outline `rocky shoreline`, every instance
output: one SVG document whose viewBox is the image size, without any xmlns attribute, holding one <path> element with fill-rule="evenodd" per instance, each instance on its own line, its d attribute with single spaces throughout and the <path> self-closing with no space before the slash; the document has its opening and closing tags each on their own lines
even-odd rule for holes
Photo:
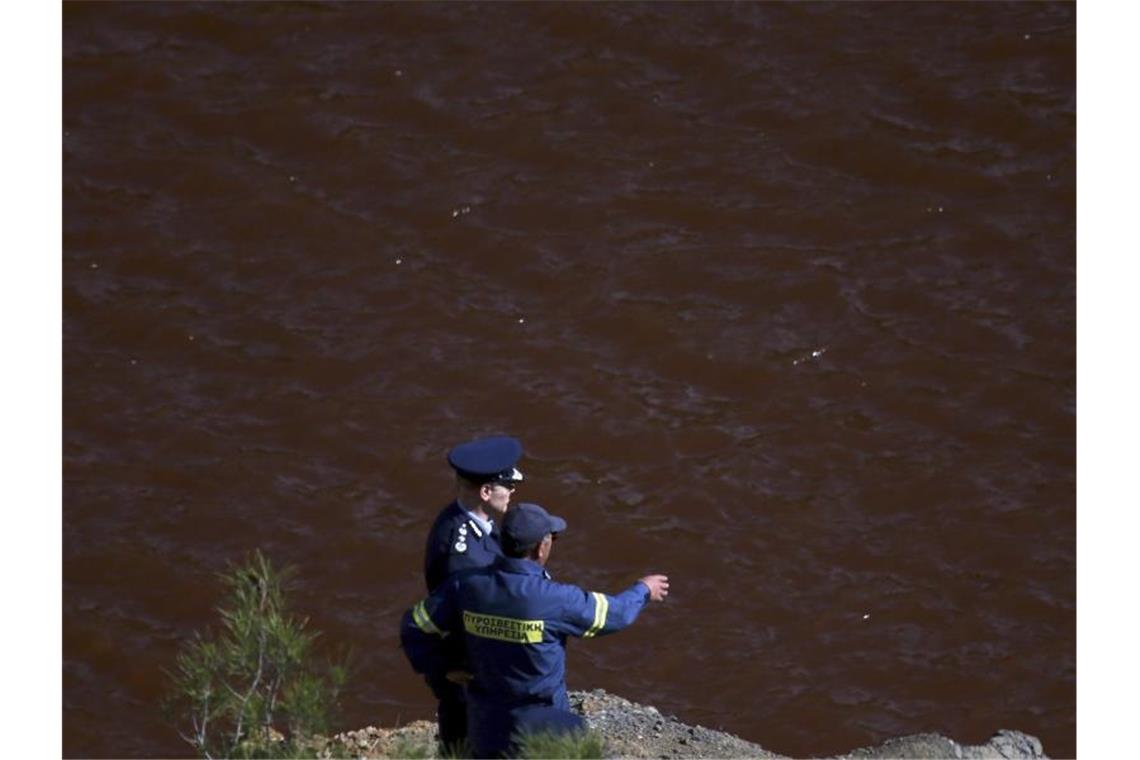
<svg viewBox="0 0 1140 760">
<path fill-rule="evenodd" d="M 604 738 L 606 758 L 785 758 L 756 744 L 723 732 L 682 723 L 673 716 L 664 715 L 654 707 L 637 704 L 599 689 L 587 692 L 570 692 L 572 708 L 587 718 L 590 727 Z M 1036 737 L 1012 730 L 1001 730 L 983 745 L 963 745 L 937 734 L 922 734 L 893 739 L 876 746 L 852 750 L 838 758 L 952 758 L 957 759 L 1006 758 L 1046 758 L 1041 743 Z M 361 759 L 404 756 L 434 757 L 435 723 L 421 720 L 395 729 L 370 727 L 337 735 L 333 742 Z"/>
</svg>

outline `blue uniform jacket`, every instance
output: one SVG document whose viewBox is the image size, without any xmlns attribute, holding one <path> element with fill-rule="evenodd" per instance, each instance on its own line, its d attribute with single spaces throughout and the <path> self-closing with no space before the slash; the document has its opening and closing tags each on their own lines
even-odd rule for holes
<svg viewBox="0 0 1140 760">
<path fill-rule="evenodd" d="M 457 502 L 453 502 L 437 516 L 428 535 L 425 551 L 425 579 L 428 591 L 432 592 L 449 577 L 458 571 L 487 566 L 502 554 L 497 532 L 488 533 L 477 524 Z"/>
<path fill-rule="evenodd" d="M 565 680 L 565 644 L 568 636 L 588 638 L 612 633 L 631 625 L 650 597 L 648 587 L 639 581 L 615 597 L 550 580 L 541 566 L 527 559 L 499 558 L 489 567 L 463 572 L 449 579 L 405 614 L 401 626 L 401 642 L 414 670 L 431 676 L 452 665 L 447 654 L 455 637 L 461 637 L 473 679 L 468 685 L 468 699 L 477 714 L 483 708 L 510 709 L 531 704 L 545 704 L 568 708 Z"/>
</svg>

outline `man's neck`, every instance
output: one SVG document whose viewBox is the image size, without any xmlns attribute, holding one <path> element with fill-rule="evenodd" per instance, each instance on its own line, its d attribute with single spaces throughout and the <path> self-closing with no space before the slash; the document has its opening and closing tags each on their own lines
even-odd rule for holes
<svg viewBox="0 0 1140 760">
<path fill-rule="evenodd" d="M 462 509 L 475 515 L 488 522 L 493 522 L 493 519 L 484 508 L 482 502 L 476 502 L 473 506 L 464 501 L 462 497 L 457 497 L 456 502 Z"/>
</svg>

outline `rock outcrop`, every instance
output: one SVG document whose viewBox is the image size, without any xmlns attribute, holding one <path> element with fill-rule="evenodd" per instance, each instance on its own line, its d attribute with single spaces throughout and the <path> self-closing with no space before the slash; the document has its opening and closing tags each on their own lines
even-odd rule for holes
<svg viewBox="0 0 1140 760">
<path fill-rule="evenodd" d="M 604 737 L 607 758 L 785 758 L 756 744 L 727 733 L 684 723 L 650 706 L 641 705 L 598 689 L 590 692 L 570 692 L 571 707 L 588 719 L 590 727 Z M 922 734 L 892 739 L 873 747 L 857 749 L 840 756 L 842 760 L 901 758 L 962 760 L 1012 758 L 1046 759 L 1041 743 L 1036 737 L 1012 730 L 1001 730 L 983 745 L 963 745 L 938 734 Z M 367 758 L 414 756 L 434 756 L 435 724 L 428 721 L 417 721 L 406 726 L 393 729 L 368 728 L 339 735 L 333 740 L 358 757 Z"/>
</svg>

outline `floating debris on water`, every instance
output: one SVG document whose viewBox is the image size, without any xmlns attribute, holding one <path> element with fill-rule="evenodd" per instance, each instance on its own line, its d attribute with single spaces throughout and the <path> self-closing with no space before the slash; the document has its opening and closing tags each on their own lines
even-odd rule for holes
<svg viewBox="0 0 1140 760">
<path fill-rule="evenodd" d="M 812 359 L 818 359 L 829 349 L 825 346 L 818 349 L 813 350 L 810 354 L 802 356 L 800 358 L 793 360 L 793 367 Z"/>
</svg>

